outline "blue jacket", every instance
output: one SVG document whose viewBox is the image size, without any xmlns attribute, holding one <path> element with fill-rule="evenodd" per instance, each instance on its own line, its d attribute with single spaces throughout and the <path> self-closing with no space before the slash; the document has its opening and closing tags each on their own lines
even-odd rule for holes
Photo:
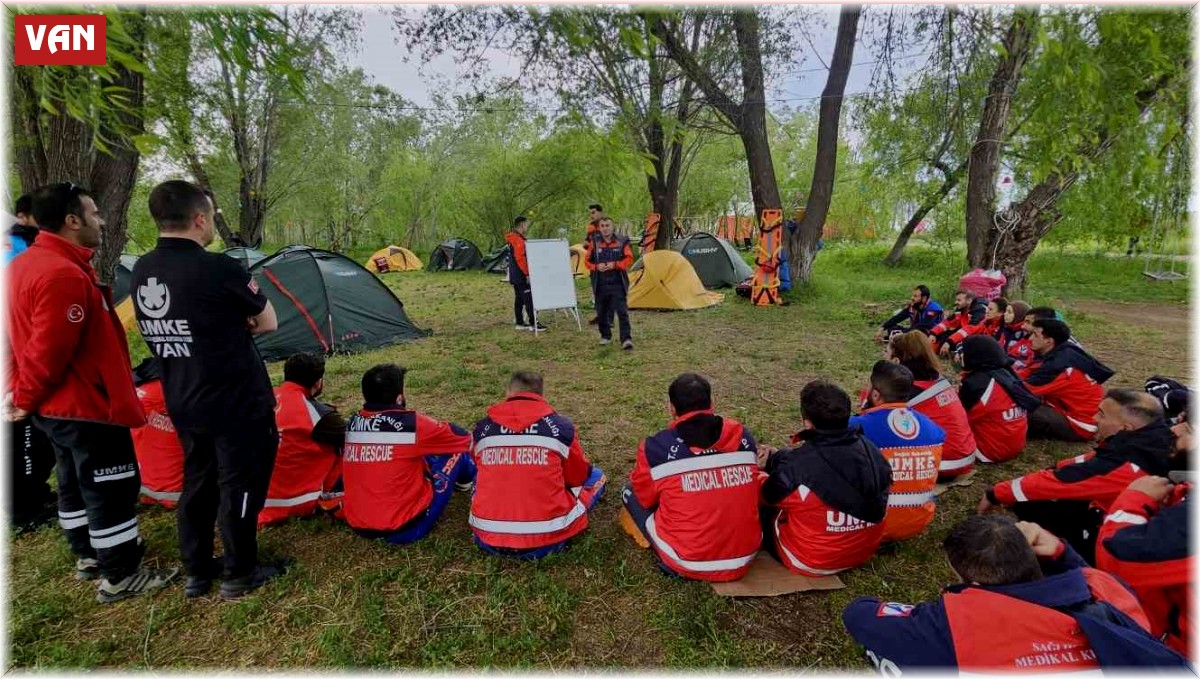
<svg viewBox="0 0 1200 679">
<path fill-rule="evenodd" d="M 921 310 L 915 311 L 911 304 L 900 309 L 882 325 L 885 330 L 898 327 L 907 322 L 907 330 L 921 330 L 928 333 L 944 319 L 944 309 L 935 301 L 930 299 Z"/>
</svg>

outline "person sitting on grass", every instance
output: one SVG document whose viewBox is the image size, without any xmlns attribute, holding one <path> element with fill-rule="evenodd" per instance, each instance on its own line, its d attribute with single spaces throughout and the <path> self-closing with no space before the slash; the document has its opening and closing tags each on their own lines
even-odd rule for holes
<svg viewBox="0 0 1200 679">
<path fill-rule="evenodd" d="M 313 515 L 319 508 L 336 511 L 341 505 L 341 453 L 346 433 L 346 422 L 333 406 L 316 400 L 324 390 L 325 358 L 317 354 L 302 352 L 288 358 L 284 366 L 284 382 L 274 390 L 277 403 L 275 414 L 280 443 L 275 460 L 265 503 L 258 520 L 259 528 L 292 518 Z"/>
<path fill-rule="evenodd" d="M 816 381 L 806 384 L 799 398 L 804 428 L 794 439 L 798 447 L 776 451 L 760 446 L 760 457 L 768 477 L 760 490 L 764 507 L 760 508 L 765 548 L 792 572 L 811 577 L 826 576 L 861 565 L 873 557 L 881 542 L 891 480 L 891 467 L 875 445 L 865 438 L 859 428 L 850 428 L 851 404 L 845 392 L 830 382 Z"/>
<path fill-rule="evenodd" d="M 1002 328 L 997 339 L 1003 349 L 1016 360 L 1021 360 L 1019 348 L 1014 354 L 1014 347 L 1027 338 L 1028 333 L 1025 327 L 1026 318 L 1031 308 L 1029 304 L 1021 300 L 1015 300 L 1008 303 L 1008 307 L 1004 312 Z M 1032 350 L 1027 348 L 1025 358 L 1032 354 Z"/>
<path fill-rule="evenodd" d="M 850 420 L 851 426 L 861 427 L 867 439 L 877 446 L 892 468 L 892 483 L 884 525 L 883 540 L 904 540 L 920 534 L 933 518 L 936 507 L 936 498 L 933 493 L 937 480 L 945 436 L 940 427 L 925 415 L 909 409 L 906 403 L 913 389 L 912 373 L 904 366 L 882 360 L 874 365 L 871 375 L 870 408 Z"/>
<path fill-rule="evenodd" d="M 349 418 L 342 461 L 344 488 L 344 517 L 359 536 L 382 539 L 392 544 L 408 544 L 428 535 L 446 508 L 455 489 L 465 492 L 472 489 L 476 470 L 468 454 L 472 435 L 455 424 L 441 422 L 408 407 L 404 389 L 406 369 L 394 364 L 382 364 L 369 369 L 362 378 L 363 408 Z"/>
<path fill-rule="evenodd" d="M 140 480 L 139 500 L 145 504 L 156 504 L 169 509 L 175 509 L 182 494 L 184 470 L 184 451 L 167 410 L 161 379 L 161 366 L 156 358 L 151 357 L 144 360 L 133 370 L 135 390 L 147 418 L 146 425 L 131 430 L 134 448 L 138 463 Z"/>
<path fill-rule="evenodd" d="M 951 480 L 972 472 L 977 446 L 966 412 L 952 383 L 941 374 L 941 366 L 926 336 L 918 331 L 894 336 L 888 346 L 888 359 L 908 368 L 913 376 L 913 391 L 906 403 L 910 409 L 925 415 L 941 428 L 945 437 L 938 473 L 939 481 Z"/>
<path fill-rule="evenodd" d="M 941 546 L 960 583 L 946 587 L 936 601 L 911 605 L 861 596 L 843 611 L 842 620 L 849 635 L 865 648 L 869 660 L 887 677 L 910 671 L 956 669 L 962 673 L 997 674 L 1062 672 L 1142 666 L 1186 667 L 1186 660 L 1149 634 L 1147 616 L 1136 599 L 1116 577 L 1088 568 L 1068 544 L 1037 524 L 994 515 L 970 517 L 953 527 Z"/>
<path fill-rule="evenodd" d="M 490 407 L 486 416 L 474 427 L 472 457 L 478 471 L 469 520 L 477 545 L 487 553 L 533 559 L 563 550 L 569 539 L 582 533 L 589 525 L 588 513 L 600 499 L 606 486 L 606 477 L 600 469 L 591 464 L 580 445 L 577 428 L 571 420 L 555 411 L 543 397 L 543 378 L 539 373 L 520 371 L 510 377 L 505 400 Z"/>
<path fill-rule="evenodd" d="M 976 297 L 975 293 L 961 289 L 955 296 L 955 307 L 952 313 L 930 331 L 932 346 L 941 356 L 949 356 L 959 343 L 975 330 L 983 321 L 986 313 L 986 301 Z"/>
<path fill-rule="evenodd" d="M 1104 391 L 1102 385 L 1115 373 L 1075 344 L 1070 343 L 1071 330 L 1064 322 L 1039 318 L 1032 323 L 1031 345 L 1040 360 L 1035 369 L 1023 378 L 1030 393 L 1042 397 L 1044 404 L 1029 415 L 1029 435 L 1034 438 L 1047 438 L 1070 442 L 1080 442 L 1090 440 L 1096 432 L 1095 416 Z"/>
<path fill-rule="evenodd" d="M 990 463 L 1006 462 L 1018 456 L 1026 445 L 1028 428 L 1028 412 L 1041 406 L 1041 399 L 1030 393 L 1011 367 L 1012 360 L 992 337 L 978 335 L 964 339 L 962 352 L 963 370 L 958 397 L 965 411 L 978 448 L 976 455 L 979 462 Z"/>
<path fill-rule="evenodd" d="M 1133 480 L 1146 475 L 1164 476 L 1170 471 L 1174 437 L 1163 419 L 1160 403 L 1150 395 L 1133 389 L 1113 389 L 1107 393 L 1101 403 L 1097 420 L 1097 434 L 1100 440 L 1093 452 L 1062 460 L 1053 467 L 998 483 L 987 490 L 977 509 L 980 514 L 1001 507 L 1009 507 L 1020 519 L 1039 523 L 1069 542 L 1086 561 L 1093 562 L 1095 540 L 1101 523 L 1112 502 Z"/>
<path fill-rule="evenodd" d="M 735 420 L 714 414 L 710 383 L 698 374 L 686 373 L 673 380 L 668 392 L 672 422 L 666 429 L 641 441 L 627 487 L 622 491 L 623 504 L 638 532 L 647 539 L 662 571 L 692 580 L 732 581 L 746 574 L 762 543 L 758 507 L 759 491 L 762 479 L 757 466 L 757 444 L 749 430 Z"/>
<path fill-rule="evenodd" d="M 900 309 L 880 327 L 875 336 L 875 341 L 884 342 L 896 334 L 900 334 L 914 330 L 919 330 L 927 334 L 943 320 L 944 311 L 936 301 L 932 300 L 929 288 L 922 284 L 914 288 L 908 305 Z"/>
</svg>

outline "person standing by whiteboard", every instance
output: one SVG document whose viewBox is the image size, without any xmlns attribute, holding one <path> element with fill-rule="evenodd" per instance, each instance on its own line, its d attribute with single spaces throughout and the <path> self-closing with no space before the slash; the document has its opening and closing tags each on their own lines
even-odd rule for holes
<svg viewBox="0 0 1200 679">
<path fill-rule="evenodd" d="M 506 241 L 509 245 L 508 258 L 508 271 L 509 281 L 514 290 L 515 330 L 535 330 L 535 320 L 526 249 L 526 235 L 529 225 L 528 219 L 524 216 L 519 216 L 514 219 L 513 229 L 506 235 Z M 545 331 L 547 327 L 537 324 L 536 331 Z M 528 324 L 525 320 L 527 314 Z"/>
<path fill-rule="evenodd" d="M 614 233 L 612 222 L 608 217 L 602 217 L 599 224 L 599 236 L 587 243 L 586 267 L 593 273 L 597 312 L 602 346 L 611 343 L 612 319 L 614 313 L 618 316 L 621 343 L 624 350 L 631 350 L 633 346 L 627 302 L 629 283 L 628 270 L 633 262 L 632 249 L 628 238 Z"/>
</svg>

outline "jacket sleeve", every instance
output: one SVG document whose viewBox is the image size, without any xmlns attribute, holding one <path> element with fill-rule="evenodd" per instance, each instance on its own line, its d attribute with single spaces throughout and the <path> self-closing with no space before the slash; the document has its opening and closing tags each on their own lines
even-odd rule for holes
<svg viewBox="0 0 1200 679">
<path fill-rule="evenodd" d="M 1065 383 L 1063 366 L 1059 365 L 1058 361 L 1053 360 L 1049 361 L 1041 361 L 1028 375 L 1025 379 L 1028 389 L 1033 393 L 1040 396 L 1055 392 Z"/>
<path fill-rule="evenodd" d="M 1096 545 L 1096 565 L 1101 569 L 1118 576 L 1133 588 L 1178 586 L 1190 583 L 1191 562 L 1188 546 L 1187 505 L 1176 505 L 1161 511 L 1160 504 L 1140 491 L 1126 489 L 1113 503 L 1100 529 Z"/>
<path fill-rule="evenodd" d="M 589 230 L 589 236 L 586 241 L 585 246 L 585 266 L 589 271 L 595 273 L 597 265 L 594 261 L 595 246 L 595 242 Z"/>
<path fill-rule="evenodd" d="M 645 453 L 645 441 L 643 440 L 639 445 L 634 467 L 630 475 L 630 483 L 639 504 L 647 510 L 652 510 L 658 505 L 659 495 L 657 486 L 651 476 L 649 465 Z"/>
<path fill-rule="evenodd" d="M 771 455 L 766 466 L 767 477 L 761 489 L 761 497 L 764 504 L 771 506 L 781 506 L 789 497 L 794 496 L 794 491 L 799 483 L 792 477 L 790 465 L 786 464 L 786 457 L 795 454 L 788 450 L 781 450 Z"/>
<path fill-rule="evenodd" d="M 65 277 L 48 280 L 37 286 L 32 310 L 22 310 L 30 315 L 32 331 L 24 346 L 11 348 L 24 356 L 13 382 L 13 405 L 27 412 L 33 413 L 42 403 L 63 381 L 77 351 L 85 322 L 107 322 L 106 319 L 82 319 L 72 322 L 69 317 L 77 307 L 84 316 L 103 312 L 99 309 L 89 308 L 90 290 L 91 283 L 82 277 Z"/>
<path fill-rule="evenodd" d="M 569 452 L 564 464 L 564 478 L 567 488 L 582 486 L 590 473 L 591 465 L 581 446 L 577 430 L 569 447 Z"/>
<path fill-rule="evenodd" d="M 897 311 L 895 314 L 884 322 L 881 327 L 885 329 L 899 325 L 899 324 L 910 317 L 910 309 L 906 306 Z M 914 325 L 919 324 L 914 319 Z"/>
<path fill-rule="evenodd" d="M 999 504 L 1010 505 L 1020 502 L 1043 500 L 1089 500 L 1111 493 L 1114 483 L 1127 483 L 1133 479 L 1114 478 L 1123 464 L 1109 459 L 1090 457 L 1080 462 L 1073 461 L 1053 469 L 1042 470 L 995 484 L 988 492 L 989 499 Z"/>
<path fill-rule="evenodd" d="M 865 649 L 868 657 L 877 670 L 886 676 L 898 676 L 903 670 L 919 667 L 951 667 L 957 664 L 948 621 L 940 603 L 926 603 L 913 606 L 882 601 L 872 597 L 862 597 L 852 601 L 842 614 L 843 624 L 850 636 Z"/>
<path fill-rule="evenodd" d="M 627 271 L 632 265 L 634 261 L 632 251 L 632 247 L 630 243 L 626 241 L 623 248 L 622 259 L 615 263 L 616 269 L 623 271 Z"/>
<path fill-rule="evenodd" d="M 526 243 L 524 238 L 516 238 L 512 244 L 515 259 L 518 267 L 522 273 L 528 276 L 529 270 L 526 247 Z"/>
<path fill-rule="evenodd" d="M 472 438 L 471 434 L 455 424 L 441 422 L 427 416 L 419 415 L 417 444 L 416 448 L 421 456 L 435 454 L 467 453 L 472 447 Z"/>
<path fill-rule="evenodd" d="M 323 414 L 312 430 L 311 438 L 318 443 L 333 446 L 339 453 L 344 446 L 346 427 L 345 419 L 335 409 L 331 408 Z"/>
</svg>

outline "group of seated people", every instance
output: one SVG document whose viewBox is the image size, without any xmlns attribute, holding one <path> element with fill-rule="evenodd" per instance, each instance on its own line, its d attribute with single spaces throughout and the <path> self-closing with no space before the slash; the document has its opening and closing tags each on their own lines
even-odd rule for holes
<svg viewBox="0 0 1200 679">
<path fill-rule="evenodd" d="M 1069 328 L 1051 310 L 1004 305 L 1006 339 L 964 327 L 941 329 L 962 369 L 958 388 L 943 374 L 928 293 L 919 287 L 910 306 L 913 328 L 888 328 L 886 358 L 873 366 L 856 415 L 849 394 L 824 379 L 807 383 L 800 394 L 801 428 L 784 449 L 759 444 L 746 426 L 714 411 L 711 384 L 699 374 L 683 373 L 668 386 L 670 425 L 642 440 L 622 495 L 621 525 L 668 576 L 713 582 L 743 578 L 761 548 L 792 572 L 809 577 L 828 576 L 867 563 L 884 543 L 921 535 L 936 513 L 935 484 L 970 472 L 974 463 L 1011 461 L 1024 448 L 1027 435 L 1047 435 L 1074 441 L 1097 438 L 1095 449 L 1047 469 L 994 484 L 979 503 L 977 515 L 955 526 L 943 545 L 961 584 L 947 589 L 938 602 L 913 606 L 867 598 L 855 600 L 843 613 L 846 628 L 881 670 L 946 665 L 966 668 L 1071 669 L 1122 664 L 1170 665 L 1189 653 L 1190 552 L 1187 543 L 1187 484 L 1165 479 L 1173 470 L 1188 469 L 1191 443 L 1183 385 L 1155 379 L 1145 391 L 1100 386 L 1113 373 L 1074 343 Z M 282 438 L 260 526 L 324 511 L 343 520 L 359 535 L 405 545 L 429 535 L 455 491 L 471 492 L 468 522 L 479 549 L 495 555 L 533 560 L 561 550 L 588 527 L 588 513 L 603 495 L 607 478 L 584 454 L 575 425 L 545 400 L 541 375 L 519 371 L 510 378 L 503 401 L 491 406 L 471 432 L 412 409 L 404 394 L 405 368 L 388 364 L 373 367 L 362 378 L 363 407 L 346 419 L 317 400 L 323 388 L 324 359 L 301 353 L 285 362 L 283 384 L 277 389 L 277 423 Z M 138 386 L 149 423 L 134 433 L 146 500 L 165 504 L 175 501 L 182 485 L 182 451 L 169 449 L 173 439 L 152 364 L 138 366 Z M 1027 340 L 1031 351 L 1018 369 L 1012 343 Z M 970 629 L 1006 629 L 1005 640 L 982 639 Z M 963 298 L 955 315 L 968 312 L 973 303 Z M 1018 520 L 991 511 L 1007 506 Z"/>
</svg>

